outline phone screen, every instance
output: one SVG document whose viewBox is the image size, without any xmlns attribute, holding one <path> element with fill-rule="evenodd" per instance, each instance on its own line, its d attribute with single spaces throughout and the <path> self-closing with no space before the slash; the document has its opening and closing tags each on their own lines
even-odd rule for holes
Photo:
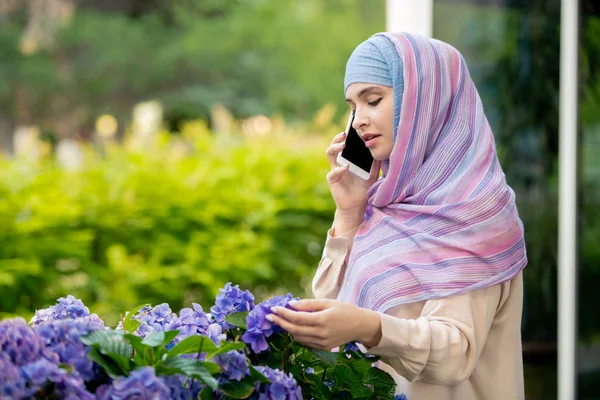
<svg viewBox="0 0 600 400">
<path fill-rule="evenodd" d="M 345 159 L 351 162 L 367 172 L 370 172 L 373 162 L 373 158 L 370 151 L 365 144 L 356 131 L 352 126 L 352 124 L 354 117 L 354 112 L 350 117 L 350 122 L 348 125 L 348 129 L 346 141 L 346 144 L 341 154 Z"/>
</svg>

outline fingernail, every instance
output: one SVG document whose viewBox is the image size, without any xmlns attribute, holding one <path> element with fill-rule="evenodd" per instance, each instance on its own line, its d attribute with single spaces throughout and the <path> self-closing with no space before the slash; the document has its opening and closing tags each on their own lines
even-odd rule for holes
<svg viewBox="0 0 600 400">
<path fill-rule="evenodd" d="M 274 320 L 273 316 L 270 314 L 266 316 L 266 319 L 271 322 L 275 321 Z"/>
<path fill-rule="evenodd" d="M 270 309 L 272 313 L 276 314 L 278 313 L 277 308 L 278 307 L 271 307 Z"/>
<path fill-rule="evenodd" d="M 297 300 L 292 300 L 287 303 L 290 305 L 295 305 L 299 303 L 299 301 Z"/>
</svg>

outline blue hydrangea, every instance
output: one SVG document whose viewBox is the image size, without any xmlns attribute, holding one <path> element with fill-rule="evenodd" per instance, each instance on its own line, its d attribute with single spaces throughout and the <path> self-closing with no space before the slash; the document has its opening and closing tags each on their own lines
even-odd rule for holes
<svg viewBox="0 0 600 400">
<path fill-rule="evenodd" d="M 198 303 L 192 303 L 193 309 L 185 308 L 180 311 L 179 317 L 174 320 L 171 326 L 171 329 L 175 329 L 180 331 L 174 343 L 176 343 L 192 335 L 203 335 L 209 337 L 218 347 L 220 344 L 222 330 L 221 326 L 211 321 L 210 315 L 206 314 Z"/>
<path fill-rule="evenodd" d="M 232 286 L 230 281 L 228 282 L 216 297 L 215 305 L 210 310 L 215 322 L 221 325 L 224 330 L 234 329 L 235 327 L 225 321 L 225 317 L 231 314 L 239 312 L 251 311 L 254 307 L 254 295 L 248 291 L 243 291 L 239 289 L 239 285 Z"/>
<path fill-rule="evenodd" d="M 174 341 L 173 345 L 189 336 L 196 335 L 203 335 L 208 337 L 219 347 L 221 340 L 222 329 L 220 325 L 212 322 L 210 315 L 205 313 L 200 305 L 196 303 L 192 303 L 192 308 L 185 308 L 180 311 L 179 316 L 173 320 L 170 329 L 179 330 L 180 332 Z"/>
<path fill-rule="evenodd" d="M 245 376 L 249 375 L 249 369 L 247 360 L 245 355 L 238 351 L 231 351 L 226 353 L 215 356 L 212 361 L 216 362 L 220 366 L 222 377 L 228 380 L 232 380 L 241 381 Z"/>
<path fill-rule="evenodd" d="M 179 317 L 174 320 L 172 325 L 172 329 L 176 329 L 180 331 L 178 338 L 183 339 L 192 335 L 205 335 L 210 324 L 210 321 L 200 304 L 192 303 L 192 308 L 182 308 L 179 314 Z"/>
<path fill-rule="evenodd" d="M 35 316 L 31 319 L 30 324 L 35 326 L 47 322 L 51 322 L 55 320 L 59 320 L 81 318 L 88 318 L 97 323 L 103 323 L 101 319 L 95 314 L 90 314 L 89 310 L 80 299 L 76 299 L 73 295 L 68 295 L 66 298 L 62 297 L 57 300 L 57 304 L 48 308 L 36 311 Z"/>
<path fill-rule="evenodd" d="M 401 394 L 399 395 L 395 395 L 394 400 L 407 400 L 407 396 L 405 394 Z"/>
<path fill-rule="evenodd" d="M 87 356 L 89 348 L 81 342 L 81 337 L 92 331 L 104 329 L 104 325 L 92 320 L 84 318 L 79 318 L 71 320 L 56 320 L 38 325 L 34 329 L 43 340 L 47 349 L 57 354 L 62 364 L 66 364 L 74 367 L 81 377 L 86 381 L 92 381 L 101 376 L 101 371 L 99 366 L 91 361 Z"/>
<path fill-rule="evenodd" d="M 8 355 L 2 352 L 0 355 L 0 370 L 2 375 L 2 379 L 0 379 L 0 399 L 19 399 L 25 395 L 25 380 L 20 368 L 14 365 Z"/>
<path fill-rule="evenodd" d="M 155 370 L 151 367 L 144 367 L 140 369 L 132 371 L 129 376 L 113 380 L 111 385 L 103 385 L 97 389 L 96 395 L 98 400 L 124 400 L 128 399 L 133 400 L 141 399 L 170 400 L 170 390 L 162 378 L 158 378 L 155 374 Z"/>
<path fill-rule="evenodd" d="M 70 374 L 47 360 L 43 358 L 22 367 L 23 375 L 28 382 L 28 387 L 26 395 L 27 399 L 35 396 L 37 398 L 57 398 L 69 400 L 94 400 L 94 396 L 86 390 L 84 381 L 78 376 Z"/>
<path fill-rule="evenodd" d="M 344 344 L 343 351 L 346 352 L 352 351 L 357 352 L 361 352 L 360 348 L 357 346 L 355 342 L 350 342 L 345 345 Z"/>
<path fill-rule="evenodd" d="M 0 353 L 5 355 L 9 358 L 11 362 L 17 366 L 21 366 L 39 359 L 44 358 L 57 363 L 58 361 L 58 356 L 50 352 L 46 349 L 43 341 L 31 327 L 27 325 L 24 319 L 20 318 L 14 318 L 0 321 Z"/>
<path fill-rule="evenodd" d="M 302 395 L 301 388 L 291 374 L 287 375 L 282 371 L 262 366 L 258 366 L 255 368 L 269 379 L 271 383 L 267 384 L 257 385 L 255 393 L 251 397 L 252 399 L 265 400 L 302 400 Z"/>
<path fill-rule="evenodd" d="M 173 375 L 162 377 L 162 378 L 170 392 L 169 397 L 172 400 L 188 400 L 197 399 L 200 392 L 205 386 L 195 379 L 189 379 L 183 375 Z"/>
<path fill-rule="evenodd" d="M 176 321 L 178 317 L 172 311 L 167 303 L 163 303 L 154 307 L 148 306 L 141 309 L 133 318 L 141 323 L 135 333 L 136 334 L 141 337 L 145 337 L 155 332 L 173 330 L 173 325 Z M 116 329 L 122 329 L 122 325 L 120 322 Z"/>
<path fill-rule="evenodd" d="M 266 340 L 270 335 L 284 331 L 281 328 L 267 320 L 266 316 L 272 313 L 270 308 L 277 306 L 292 308 L 287 304 L 295 298 L 290 294 L 283 296 L 276 296 L 259 304 L 249 313 L 246 319 L 247 330 L 241 338 L 245 343 L 249 344 L 255 353 L 259 353 L 268 349 L 268 344 Z"/>
</svg>

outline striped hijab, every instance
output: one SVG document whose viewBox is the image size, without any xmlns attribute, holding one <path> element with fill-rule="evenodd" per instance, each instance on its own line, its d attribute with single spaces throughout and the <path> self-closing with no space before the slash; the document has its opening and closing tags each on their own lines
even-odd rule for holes
<svg viewBox="0 0 600 400">
<path fill-rule="evenodd" d="M 456 295 L 502 283 L 515 277 L 525 266 L 527 262 L 522 223 L 517 212 L 514 192 L 507 184 L 497 157 L 493 134 L 484 113 L 481 100 L 462 56 L 455 48 L 443 42 L 404 33 L 394 34 L 376 34 L 388 38 L 394 45 L 403 65 L 403 88 L 394 83 L 394 91 L 402 91 L 401 106 L 396 105 L 394 146 L 389 160 L 382 162 L 383 177 L 370 188 L 364 221 L 356 234 L 338 299 L 366 308 L 382 312 L 401 304 Z"/>
</svg>

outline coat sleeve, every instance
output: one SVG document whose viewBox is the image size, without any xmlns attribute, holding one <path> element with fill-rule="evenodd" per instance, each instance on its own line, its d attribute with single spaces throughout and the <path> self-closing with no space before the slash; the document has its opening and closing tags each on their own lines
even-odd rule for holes
<svg viewBox="0 0 600 400">
<path fill-rule="evenodd" d="M 426 383 L 440 385 L 455 385 L 470 377 L 485 344 L 487 336 L 502 297 L 502 285 L 496 285 L 491 287 L 474 291 L 461 295 L 433 300 L 426 302 L 420 316 L 416 319 L 399 318 L 392 315 L 381 313 L 382 338 L 378 346 L 368 349 L 368 353 L 380 356 L 382 361 L 388 364 L 409 381 L 422 380 Z"/>
<path fill-rule="evenodd" d="M 326 298 L 335 299 L 337 296 L 346 266 L 347 258 L 351 248 L 352 242 L 358 228 L 357 227 L 336 237 L 332 236 L 333 228 L 328 231 L 322 257 L 312 282 L 312 289 L 314 297 L 318 299 L 322 299 Z"/>
</svg>

